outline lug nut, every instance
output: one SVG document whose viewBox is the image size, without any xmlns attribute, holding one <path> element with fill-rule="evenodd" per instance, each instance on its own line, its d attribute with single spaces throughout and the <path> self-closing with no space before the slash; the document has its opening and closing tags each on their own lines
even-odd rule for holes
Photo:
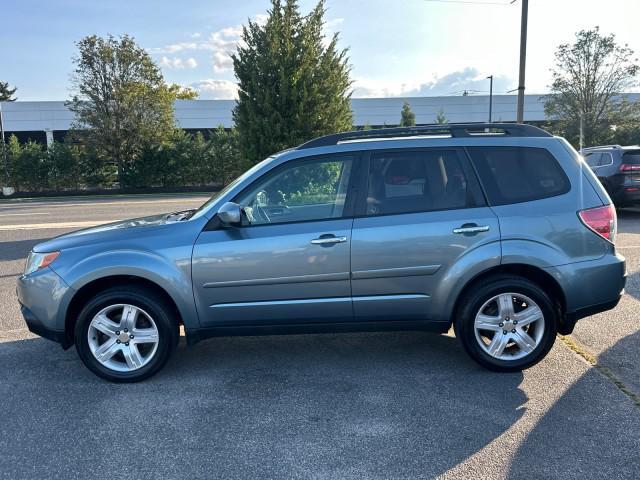
<svg viewBox="0 0 640 480">
<path fill-rule="evenodd" d="M 516 330 L 514 329 L 511 330 L 512 333 L 516 333 Z"/>
<path fill-rule="evenodd" d="M 127 342 L 126 341 L 125 346 L 129 346 L 129 342 Z"/>
<path fill-rule="evenodd" d="M 115 334 L 118 335 L 121 333 L 118 331 L 116 331 Z"/>
<path fill-rule="evenodd" d="M 128 329 L 126 328 L 124 328 L 124 332 L 127 333 L 128 331 Z"/>
<path fill-rule="evenodd" d="M 513 323 L 513 325 L 517 325 L 518 322 L 514 320 Z"/>
<path fill-rule="evenodd" d="M 507 335 L 505 334 L 507 334 L 507 330 L 503 330 L 503 334 Z"/>
<path fill-rule="evenodd" d="M 129 335 L 130 339 L 134 339 L 134 335 L 130 335 L 130 337 Z"/>
<path fill-rule="evenodd" d="M 503 327 L 504 325 L 505 324 L 501 323 L 500 322 L 499 327 Z"/>
<path fill-rule="evenodd" d="M 122 342 L 120 340 L 116 340 L 116 343 L 119 344 Z"/>
</svg>

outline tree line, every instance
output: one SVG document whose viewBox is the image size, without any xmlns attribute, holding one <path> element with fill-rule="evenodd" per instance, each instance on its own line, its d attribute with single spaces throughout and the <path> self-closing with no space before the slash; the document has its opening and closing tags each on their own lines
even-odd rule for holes
<svg viewBox="0 0 640 480">
<path fill-rule="evenodd" d="M 76 117 L 66 139 L 46 148 L 35 142 L 20 144 L 14 136 L 0 146 L 4 184 L 22 191 L 75 190 L 102 188 L 188 187 L 224 185 L 250 166 L 275 152 L 294 146 L 312 138 L 353 128 L 350 101 L 352 86 L 347 50 L 338 48 L 338 33 L 326 40 L 323 33 L 325 3 L 321 0 L 308 15 L 301 14 L 296 0 L 273 0 L 265 23 L 248 22 L 243 28 L 242 39 L 232 59 L 238 86 L 238 98 L 233 112 L 234 128 L 227 130 L 221 127 L 205 133 L 190 134 L 176 127 L 173 109 L 174 100 L 198 98 L 195 91 L 165 81 L 159 68 L 147 52 L 129 36 L 88 36 L 77 42 L 77 55 L 73 58 L 72 95 L 67 104 Z M 607 143 L 640 144 L 640 102 L 632 102 L 623 94 L 636 85 L 639 65 L 630 48 L 617 43 L 614 35 L 603 35 L 597 28 L 578 32 L 574 43 L 560 45 L 556 51 L 549 94 L 545 96 L 545 112 L 551 121 L 544 126 L 556 134 L 564 136 L 576 147 Z M 417 117 L 405 101 L 399 116 L 399 125 L 415 125 Z M 0 81 L 0 101 L 14 101 L 16 88 Z M 434 123 L 448 123 L 445 113 L 440 109 Z"/>
</svg>

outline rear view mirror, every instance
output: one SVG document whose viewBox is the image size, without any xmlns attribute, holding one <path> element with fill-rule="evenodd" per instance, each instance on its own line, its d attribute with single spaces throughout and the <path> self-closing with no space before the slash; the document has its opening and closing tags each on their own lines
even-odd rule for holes
<svg viewBox="0 0 640 480">
<path fill-rule="evenodd" d="M 217 215 L 221 222 L 226 225 L 231 225 L 235 226 L 240 225 L 241 221 L 241 208 L 238 204 L 231 202 L 227 202 L 221 206 L 217 212 Z"/>
</svg>

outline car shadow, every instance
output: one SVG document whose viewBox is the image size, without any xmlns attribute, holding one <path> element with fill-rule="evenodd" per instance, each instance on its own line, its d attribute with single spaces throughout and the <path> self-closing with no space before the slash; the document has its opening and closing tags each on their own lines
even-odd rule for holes
<svg viewBox="0 0 640 480">
<path fill-rule="evenodd" d="M 620 392 L 613 382 L 596 369 L 590 367 L 583 376 L 569 388 L 536 425 L 519 448 L 512 462 L 508 478 L 545 479 L 549 477 L 567 479 L 600 478 L 637 479 L 640 471 L 640 410 L 633 400 Z M 640 396 L 640 373 L 637 368 L 640 349 L 640 331 L 622 339 L 599 356 L 598 363 L 611 368 L 618 377 L 624 379 L 625 387 Z M 559 426 L 569 429 L 560 436 Z M 620 360 L 625 358 L 628 363 L 620 365 Z M 604 399 L 598 403 L 594 402 L 595 397 Z M 607 444 L 600 442 L 603 437 L 608 439 Z"/>
<path fill-rule="evenodd" d="M 521 389 L 523 374 L 497 374 L 481 369 L 466 356 L 453 337 L 411 332 L 219 338 L 211 339 L 188 349 L 182 342 L 177 353 L 159 374 L 143 383 L 122 386 L 100 380 L 85 369 L 75 353 L 41 339 L 0 343 L 0 389 L 6 437 L 0 468 L 11 477 L 73 476 L 86 477 L 108 468 L 112 475 L 144 476 L 159 471 L 163 477 L 254 478 L 432 478 L 451 469 L 499 437 L 525 413 L 527 398 Z M 129 463 L 113 461 L 117 452 L 126 452 L 128 458 L 145 459 Z M 33 445 L 47 446 L 34 453 Z"/>
<path fill-rule="evenodd" d="M 1 243 L 2 247 L 0 250 L 0 261 L 10 261 L 24 259 L 28 256 L 29 253 L 36 244 L 43 242 L 49 239 L 50 237 L 45 238 L 10 241 L 4 241 Z"/>
</svg>

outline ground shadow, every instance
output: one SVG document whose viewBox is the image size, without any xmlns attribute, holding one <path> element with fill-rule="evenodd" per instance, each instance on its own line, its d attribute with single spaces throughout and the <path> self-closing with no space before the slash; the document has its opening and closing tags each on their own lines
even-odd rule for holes
<svg viewBox="0 0 640 480">
<path fill-rule="evenodd" d="M 0 243 L 0 261 L 9 261 L 25 259 L 34 246 L 49 239 L 50 237 L 45 238 L 10 241 L 4 241 Z"/>
<path fill-rule="evenodd" d="M 512 463 L 509 478 L 545 479 L 550 478 L 575 479 L 594 478 L 637 479 L 640 471 L 640 408 L 617 388 L 613 382 L 596 369 L 590 368 L 580 379 L 571 386 L 537 424 L 520 447 Z M 637 368 L 637 357 L 640 350 L 640 331 L 624 338 L 600 355 L 597 363 L 608 366 L 631 388 L 640 394 L 640 373 Z M 623 358 L 628 359 L 629 364 L 620 364 Z M 608 439 L 605 445 L 602 438 Z"/>
<path fill-rule="evenodd" d="M 142 384 L 116 385 L 101 381 L 86 370 L 73 351 L 64 352 L 55 344 L 39 339 L 0 344 L 0 395 L 4 420 L 0 469 L 12 478 L 54 476 L 92 477 L 97 470 L 134 477 L 279 478 L 432 478 L 459 464 L 498 437 L 522 416 L 527 398 L 520 388 L 522 374 L 494 374 L 481 369 L 468 359 L 453 337 L 413 333 L 273 336 L 211 339 L 188 349 L 183 345 L 161 374 Z M 126 457 L 145 461 L 119 462 L 116 452 L 126 452 Z M 47 445 L 35 454 L 34 445 Z"/>
</svg>

